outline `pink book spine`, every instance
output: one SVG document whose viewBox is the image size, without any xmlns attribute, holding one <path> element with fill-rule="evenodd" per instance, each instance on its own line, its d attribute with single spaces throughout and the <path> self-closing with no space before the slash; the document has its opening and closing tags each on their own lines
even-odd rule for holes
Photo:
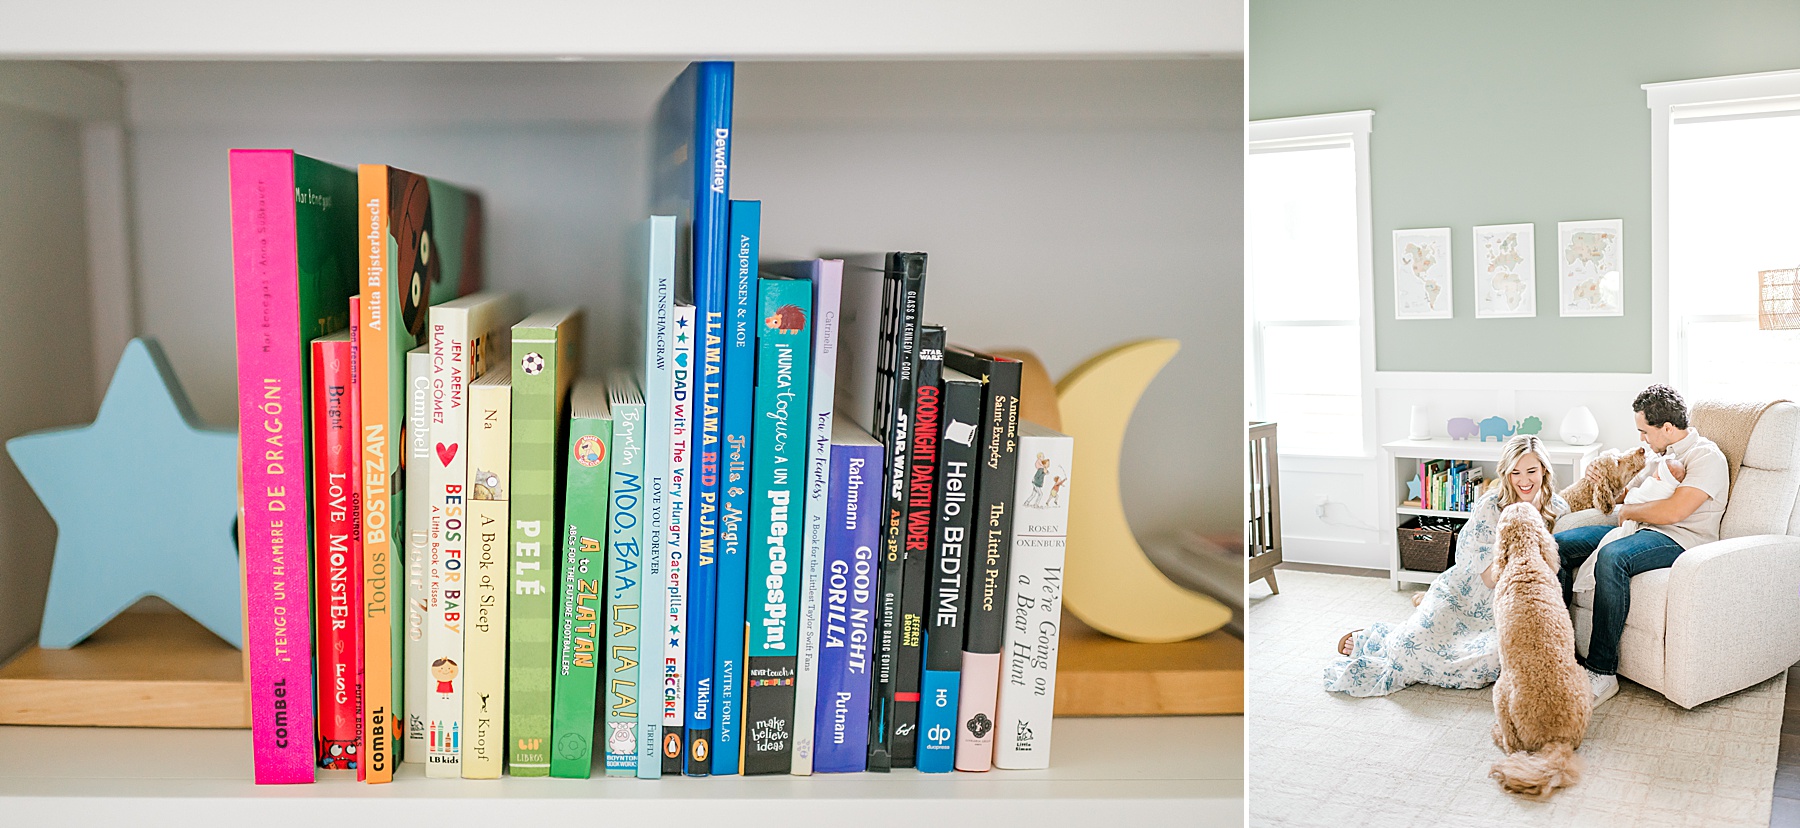
<svg viewBox="0 0 1800 828">
<path fill-rule="evenodd" d="M 230 194 L 232 219 L 240 428 L 241 545 L 245 572 L 245 646 L 248 652 L 254 778 L 258 784 L 314 782 L 312 682 L 308 542 L 309 538 L 305 432 L 306 409 L 302 367 L 293 154 L 289 151 L 233 150 L 230 154 Z"/>
<path fill-rule="evenodd" d="M 314 566 L 316 635 L 318 767 L 328 769 L 355 769 L 361 732 L 358 717 L 360 643 L 355 632 L 361 615 L 356 602 L 361 571 L 355 510 L 360 451 L 352 385 L 354 345 L 349 339 L 323 339 L 312 342 L 314 469 Z"/>
<path fill-rule="evenodd" d="M 959 730 L 955 752 L 955 768 L 961 771 L 984 772 L 991 769 L 994 752 L 994 735 L 991 723 L 995 720 L 995 709 L 999 686 L 1000 654 L 973 653 L 965 652 L 963 656 L 958 722 L 968 722 L 972 719 L 990 724 L 978 735 L 966 726 Z"/>
<path fill-rule="evenodd" d="M 366 781 L 368 766 L 362 759 L 367 752 L 364 736 L 364 705 L 366 630 L 364 613 L 359 610 L 364 606 L 364 587 L 362 517 L 362 487 L 359 475 L 353 474 L 357 481 L 352 486 L 352 509 L 354 561 L 350 590 L 350 605 L 358 610 L 352 613 L 352 674 L 354 678 L 354 693 L 357 757 L 355 764 L 358 781 Z M 360 296 L 350 296 L 349 303 L 350 394 L 347 405 L 350 412 L 352 434 L 359 435 L 352 450 L 353 466 L 360 466 L 361 454 L 362 414 L 360 368 Z"/>
</svg>

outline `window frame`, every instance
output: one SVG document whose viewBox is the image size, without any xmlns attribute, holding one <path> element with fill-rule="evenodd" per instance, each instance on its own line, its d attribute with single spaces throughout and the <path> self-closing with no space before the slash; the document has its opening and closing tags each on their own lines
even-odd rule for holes
<svg viewBox="0 0 1800 828">
<path fill-rule="evenodd" d="M 1369 149 L 1373 110 L 1251 121 L 1246 128 L 1246 169 L 1251 155 L 1262 152 L 1301 150 L 1311 147 L 1351 147 L 1354 157 L 1358 288 L 1359 309 L 1355 320 L 1289 320 L 1259 323 L 1255 309 L 1255 294 L 1249 262 L 1253 254 L 1246 243 L 1245 294 L 1246 412 L 1267 410 L 1263 373 L 1263 329 L 1267 327 L 1321 327 L 1359 325 L 1359 391 L 1361 415 L 1361 441 L 1352 451 L 1336 454 L 1309 454 L 1284 449 L 1282 458 L 1297 457 L 1367 461 L 1376 457 L 1377 411 L 1373 378 L 1375 361 L 1372 224 Z M 1246 187 L 1245 204 L 1247 213 L 1249 195 Z"/>
<path fill-rule="evenodd" d="M 1688 321 L 1726 321 L 1716 315 L 1683 316 L 1671 301 L 1670 248 L 1670 131 L 1679 122 L 1731 119 L 1786 114 L 1800 116 L 1800 69 L 1659 83 L 1645 84 L 1646 104 L 1651 111 L 1652 258 L 1652 302 L 1659 310 L 1652 314 L 1652 375 L 1679 388 L 1688 385 L 1685 328 Z"/>
</svg>

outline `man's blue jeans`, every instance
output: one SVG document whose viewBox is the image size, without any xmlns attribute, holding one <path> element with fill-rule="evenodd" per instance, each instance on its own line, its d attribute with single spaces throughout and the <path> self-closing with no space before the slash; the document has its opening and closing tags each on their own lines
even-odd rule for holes
<svg viewBox="0 0 1800 828">
<path fill-rule="evenodd" d="M 1596 579 L 1593 610 L 1593 626 L 1585 665 L 1595 673 L 1616 674 L 1618 665 L 1618 648 L 1629 609 L 1631 577 L 1644 572 L 1670 567 L 1684 548 L 1662 533 L 1643 527 L 1634 534 L 1609 544 L 1600 552 L 1595 571 Z M 1555 534 L 1562 565 L 1560 576 L 1566 605 L 1573 609 L 1573 586 L 1577 571 L 1612 527 L 1603 525 L 1582 527 Z"/>
</svg>

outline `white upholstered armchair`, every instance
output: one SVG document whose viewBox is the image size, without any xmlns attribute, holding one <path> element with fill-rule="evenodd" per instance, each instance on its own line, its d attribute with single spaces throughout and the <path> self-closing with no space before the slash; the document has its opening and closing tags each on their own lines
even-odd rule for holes
<svg viewBox="0 0 1800 828">
<path fill-rule="evenodd" d="M 1755 425 L 1740 459 L 1721 440 L 1721 448 L 1740 469 L 1730 491 L 1719 540 L 1682 553 L 1671 568 L 1644 573 L 1631 580 L 1631 604 L 1620 644 L 1619 674 L 1661 693 L 1686 709 L 1763 682 L 1800 661 L 1800 417 L 1800 405 L 1783 401 L 1767 408 Z M 1592 629 L 1593 592 L 1577 593 L 1573 610 L 1578 651 L 1585 656 Z M 1618 521 L 1587 509 L 1559 519 L 1556 530 Z M 1697 405 L 1694 426 L 1711 438 Z"/>
</svg>

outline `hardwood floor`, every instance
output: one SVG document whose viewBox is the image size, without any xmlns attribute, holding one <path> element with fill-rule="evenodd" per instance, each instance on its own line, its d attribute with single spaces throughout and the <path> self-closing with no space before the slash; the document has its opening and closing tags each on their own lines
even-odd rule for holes
<svg viewBox="0 0 1800 828">
<path fill-rule="evenodd" d="M 1789 670 L 1785 704 L 1771 815 L 1771 828 L 1800 828 L 1800 664 Z"/>
<path fill-rule="evenodd" d="M 1771 828 L 1800 828 L 1800 664 L 1789 669 L 1770 821 Z M 1279 569 L 1286 569 L 1385 578 L 1388 573 L 1378 570 L 1284 562 Z"/>
</svg>

